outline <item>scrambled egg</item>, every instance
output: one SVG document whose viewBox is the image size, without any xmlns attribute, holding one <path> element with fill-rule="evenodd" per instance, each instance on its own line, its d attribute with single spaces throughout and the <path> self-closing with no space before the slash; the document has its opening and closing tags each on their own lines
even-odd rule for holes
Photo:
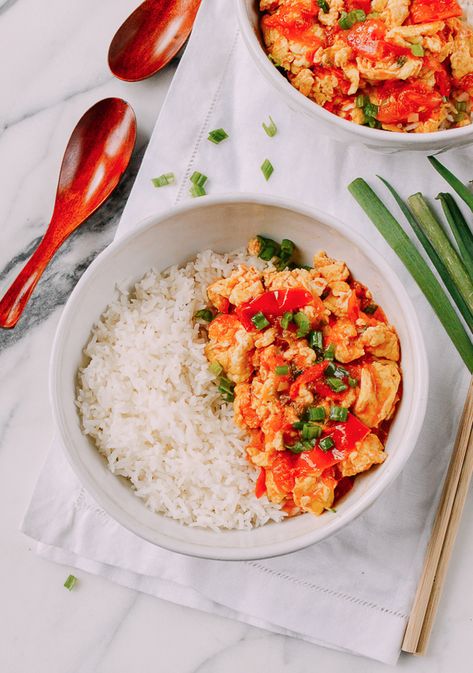
<svg viewBox="0 0 473 673">
<path fill-rule="evenodd" d="M 241 264 L 228 277 L 219 279 L 208 287 L 209 303 L 215 314 L 208 327 L 208 341 L 204 350 L 209 362 L 221 369 L 228 385 L 233 386 L 234 422 L 249 434 L 248 461 L 261 470 L 258 496 L 265 492 L 270 501 L 281 504 L 290 515 L 305 512 L 320 514 L 335 503 L 339 492 L 348 490 L 355 475 L 383 462 L 385 458 L 383 442 L 400 397 L 400 349 L 397 335 L 367 288 L 353 279 L 345 263 L 329 257 L 324 250 L 314 256 L 314 266 L 277 269 L 272 266 L 263 271 Z M 259 254 L 262 244 L 255 238 L 248 245 L 250 253 Z M 266 3 L 274 8 L 278 2 Z"/>
<path fill-rule="evenodd" d="M 304 95 L 335 114 L 353 122 L 392 131 L 423 133 L 470 124 L 472 107 L 470 94 L 473 90 L 473 28 L 467 23 L 457 0 L 315 0 L 260 0 L 261 30 L 268 55 L 275 65 L 283 69 L 292 85 Z"/>
</svg>

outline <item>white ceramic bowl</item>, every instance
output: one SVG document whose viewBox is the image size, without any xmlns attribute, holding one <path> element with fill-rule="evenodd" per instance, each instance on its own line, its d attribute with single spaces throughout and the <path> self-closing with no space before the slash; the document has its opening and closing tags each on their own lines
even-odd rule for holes
<svg viewBox="0 0 473 673">
<path fill-rule="evenodd" d="M 456 147 L 473 144 L 473 125 L 461 128 L 422 134 L 401 134 L 362 126 L 343 119 L 329 112 L 302 94 L 290 84 L 269 59 L 265 52 L 259 27 L 259 0 L 236 0 L 239 22 L 243 38 L 256 65 L 266 78 L 275 88 L 291 108 L 308 116 L 313 122 L 314 132 L 322 133 L 342 142 L 363 144 L 371 149 L 387 152 L 394 152 L 402 150 L 421 151 L 427 153 L 438 153 Z"/>
<path fill-rule="evenodd" d="M 378 253 L 364 240 L 330 216 L 285 200 L 253 195 L 241 194 L 197 199 L 159 216 L 149 218 L 133 233 L 114 243 L 98 256 L 82 277 L 71 295 L 62 315 L 54 342 L 50 372 L 50 390 L 54 415 L 69 461 L 88 492 L 120 524 L 153 543 L 174 551 L 207 558 L 236 560 L 262 558 L 291 552 L 321 540 L 349 523 L 372 503 L 401 470 L 414 447 L 424 418 L 428 384 L 428 373 L 423 339 L 412 304 L 400 281 Z M 207 247 L 219 252 L 239 248 L 258 232 L 279 239 L 290 237 L 305 253 L 305 262 L 310 264 L 313 252 L 321 248 L 346 261 L 354 276 L 368 285 L 398 331 L 402 348 L 403 394 L 386 446 L 388 457 L 384 464 L 357 479 L 351 492 L 337 507 L 337 512 L 317 517 L 307 514 L 276 524 L 272 523 L 249 531 L 216 532 L 184 526 L 168 518 L 150 512 L 135 494 L 127 481 L 112 474 L 90 440 L 82 434 L 75 399 L 76 373 L 83 360 L 82 350 L 89 338 L 91 327 L 114 297 L 116 283 L 132 286 L 151 267 L 161 270 L 172 264 L 185 262 Z"/>
</svg>

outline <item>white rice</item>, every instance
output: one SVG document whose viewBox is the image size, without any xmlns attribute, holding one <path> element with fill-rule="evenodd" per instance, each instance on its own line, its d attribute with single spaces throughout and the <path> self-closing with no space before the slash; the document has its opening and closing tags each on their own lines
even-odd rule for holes
<svg viewBox="0 0 473 673">
<path fill-rule="evenodd" d="M 111 471 L 130 480 L 137 494 L 152 511 L 164 514 L 184 524 L 215 529 L 246 529 L 282 519 L 285 515 L 278 505 L 270 504 L 264 495 L 260 500 L 253 495 L 258 471 L 247 462 L 245 455 L 246 436 L 234 425 L 232 405 L 223 403 L 204 353 L 205 338 L 192 318 L 195 311 L 206 305 L 206 286 L 216 278 L 229 274 L 236 264 L 246 261 L 262 269 L 265 263 L 240 253 L 220 255 L 207 250 L 183 268 L 173 267 L 160 274 L 149 271 L 130 293 L 120 291 L 117 300 L 109 306 L 94 329 L 85 350 L 88 364 L 79 371 L 77 401 L 85 433 L 91 437 L 108 462 Z"/>
</svg>

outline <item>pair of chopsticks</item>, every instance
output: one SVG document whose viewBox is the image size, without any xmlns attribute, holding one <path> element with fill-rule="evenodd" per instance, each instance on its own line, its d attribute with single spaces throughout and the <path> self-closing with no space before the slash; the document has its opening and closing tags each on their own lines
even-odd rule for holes
<svg viewBox="0 0 473 673">
<path fill-rule="evenodd" d="M 449 562 L 458 530 L 473 470 L 473 377 L 472 377 L 464 407 L 452 455 L 443 488 L 426 554 L 422 573 L 402 644 L 402 651 L 419 655 L 425 654 L 436 614 L 444 583 Z"/>
</svg>

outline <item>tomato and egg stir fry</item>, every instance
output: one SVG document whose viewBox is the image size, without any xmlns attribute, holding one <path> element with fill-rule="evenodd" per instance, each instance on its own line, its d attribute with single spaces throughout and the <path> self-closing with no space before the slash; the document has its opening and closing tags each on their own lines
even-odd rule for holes
<svg viewBox="0 0 473 673">
<path fill-rule="evenodd" d="M 260 0 L 262 32 L 268 55 L 277 66 L 283 69 L 292 85 L 302 93 L 332 113 L 356 123 L 398 132 L 428 132 L 471 124 L 471 96 L 473 92 L 473 30 L 465 20 L 457 0 Z"/>
<path fill-rule="evenodd" d="M 212 371 L 218 378 L 219 389 L 226 401 L 233 401 L 235 423 L 249 433 L 248 460 L 261 471 L 255 488 L 258 498 L 265 492 L 270 501 L 281 504 L 290 516 L 305 511 L 320 514 L 352 487 L 353 476 L 385 461 L 384 442 L 400 396 L 401 375 L 399 365 L 400 354 L 398 337 L 380 307 L 375 304 L 368 289 L 353 279 L 345 263 L 329 258 L 323 250 L 314 256 L 314 267 L 299 267 L 289 261 L 295 247 L 287 238 L 280 246 L 270 239 L 259 237 L 249 242 L 248 252 L 272 263 L 262 272 L 251 266 L 240 265 L 229 276 L 213 282 L 207 289 L 210 307 L 197 312 L 197 317 L 208 321 L 208 341 L 205 350 Z"/>
</svg>

